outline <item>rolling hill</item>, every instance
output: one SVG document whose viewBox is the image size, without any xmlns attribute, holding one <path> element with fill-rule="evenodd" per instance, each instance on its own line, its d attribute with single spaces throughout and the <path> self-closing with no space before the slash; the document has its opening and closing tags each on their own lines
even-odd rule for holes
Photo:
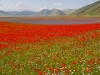
<svg viewBox="0 0 100 75">
<path fill-rule="evenodd" d="M 100 15 L 100 1 L 97 1 L 93 3 L 85 6 L 77 10 L 70 15 Z"/>
</svg>

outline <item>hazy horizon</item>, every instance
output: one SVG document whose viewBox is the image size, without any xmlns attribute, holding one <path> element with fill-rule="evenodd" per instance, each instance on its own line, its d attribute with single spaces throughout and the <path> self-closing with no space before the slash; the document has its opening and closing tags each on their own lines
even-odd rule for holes
<svg viewBox="0 0 100 75">
<path fill-rule="evenodd" d="M 41 0 L 43 1 L 37 0 L 30 0 L 32 1 L 28 0 L 16 0 L 18 1 L 14 0 L 4 0 L 2 1 L 0 0 L 0 10 L 7 11 L 21 11 L 25 10 L 38 11 L 45 9 L 55 9 L 53 8 L 58 9 L 62 9 L 60 10 L 69 9 L 77 9 L 84 6 L 92 3 L 97 1 L 99 0 L 74 0 L 76 1 L 69 0 L 65 0 L 67 1 L 63 0 L 50 0 L 52 1 L 48 0 Z"/>
</svg>

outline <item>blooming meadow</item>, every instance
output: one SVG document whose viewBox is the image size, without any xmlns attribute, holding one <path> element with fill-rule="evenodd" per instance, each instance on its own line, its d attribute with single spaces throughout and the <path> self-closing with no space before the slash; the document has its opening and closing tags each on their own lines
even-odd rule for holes
<svg viewBox="0 0 100 75">
<path fill-rule="evenodd" d="M 79 24 L 71 25 L 46 25 L 40 24 L 42 25 L 30 24 L 13 23 L 5 22 L 0 22 L 0 75 L 99 75 L 100 73 L 100 25 L 99 23 L 95 24 L 87 24 L 77 25 Z"/>
</svg>

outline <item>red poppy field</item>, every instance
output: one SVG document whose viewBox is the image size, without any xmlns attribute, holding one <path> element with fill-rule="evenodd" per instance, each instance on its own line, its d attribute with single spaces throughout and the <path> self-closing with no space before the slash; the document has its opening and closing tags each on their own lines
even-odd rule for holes
<svg viewBox="0 0 100 75">
<path fill-rule="evenodd" d="M 100 73 L 100 23 L 90 24 L 85 24 L 63 25 L 57 25 L 29 24 L 14 23 L 6 22 L 0 22 L 0 75 L 99 75 Z"/>
</svg>

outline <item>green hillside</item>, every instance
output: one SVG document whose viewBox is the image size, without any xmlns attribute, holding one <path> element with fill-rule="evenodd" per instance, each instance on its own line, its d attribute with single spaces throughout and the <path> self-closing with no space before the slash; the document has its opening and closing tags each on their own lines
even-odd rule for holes
<svg viewBox="0 0 100 75">
<path fill-rule="evenodd" d="M 100 17 L 100 1 L 97 1 L 97 2 L 90 4 L 81 8 L 77 10 L 73 13 L 71 14 L 74 15 L 99 15 Z"/>
</svg>

